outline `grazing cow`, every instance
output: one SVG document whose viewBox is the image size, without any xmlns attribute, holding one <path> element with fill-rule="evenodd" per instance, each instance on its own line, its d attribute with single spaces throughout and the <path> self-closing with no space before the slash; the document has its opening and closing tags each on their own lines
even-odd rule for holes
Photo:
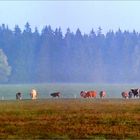
<svg viewBox="0 0 140 140">
<path fill-rule="evenodd" d="M 106 96 L 106 92 L 104 91 L 102 91 L 99 93 L 100 97 L 101 98 L 102 98 Z"/>
<path fill-rule="evenodd" d="M 81 97 L 86 98 L 87 91 L 81 91 L 80 93 Z"/>
<path fill-rule="evenodd" d="M 49 94 L 53 97 L 60 97 L 60 92 L 55 92 L 53 93 Z"/>
<path fill-rule="evenodd" d="M 133 95 L 132 91 L 129 91 L 128 94 L 129 99 L 131 99 Z"/>
<path fill-rule="evenodd" d="M 129 95 L 127 91 L 125 91 L 121 93 L 122 97 L 126 99 L 130 96 Z"/>
<path fill-rule="evenodd" d="M 80 93 L 81 97 L 86 98 L 95 98 L 97 94 L 96 91 L 81 91 Z"/>
<path fill-rule="evenodd" d="M 140 97 L 140 89 L 136 88 L 138 89 L 131 89 L 132 94 L 133 92 L 134 98 L 136 97 Z"/>
<path fill-rule="evenodd" d="M 32 89 L 30 93 L 31 99 L 33 100 L 37 99 L 38 94 L 36 90 L 34 89 Z"/>
<path fill-rule="evenodd" d="M 22 95 L 19 91 L 17 94 L 16 92 L 16 99 L 18 100 L 22 100 Z"/>
</svg>

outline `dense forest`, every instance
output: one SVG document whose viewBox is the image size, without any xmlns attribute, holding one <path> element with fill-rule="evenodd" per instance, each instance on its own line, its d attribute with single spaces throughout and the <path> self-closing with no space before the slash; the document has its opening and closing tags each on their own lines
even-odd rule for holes
<svg viewBox="0 0 140 140">
<path fill-rule="evenodd" d="M 9 29 L 4 23 L 0 27 L 0 81 L 4 83 L 28 83 L 51 82 L 83 82 L 106 83 L 125 83 L 140 82 L 140 33 L 136 32 L 135 30 L 131 32 L 129 31 L 123 31 L 119 29 L 115 32 L 111 30 L 104 35 L 100 26 L 96 32 L 92 28 L 89 34 L 82 34 L 79 28 L 75 33 L 68 28 L 65 34 L 62 33 L 61 28 L 57 28 L 53 30 L 50 25 L 43 28 L 40 33 L 36 27 L 33 32 L 29 23 L 26 23 L 23 32 L 17 24 L 13 30 Z"/>
</svg>

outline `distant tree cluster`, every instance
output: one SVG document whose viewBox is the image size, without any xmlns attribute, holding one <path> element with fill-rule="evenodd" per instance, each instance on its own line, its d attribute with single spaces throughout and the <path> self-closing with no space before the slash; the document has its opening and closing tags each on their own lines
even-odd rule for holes
<svg viewBox="0 0 140 140">
<path fill-rule="evenodd" d="M 76 82 L 117 83 L 123 82 L 127 83 L 136 82 L 140 82 L 140 34 L 134 30 L 133 32 L 125 31 L 122 32 L 119 28 L 116 32 L 112 31 L 108 31 L 106 34 L 102 34 L 102 30 L 100 27 L 96 33 L 93 28 L 89 34 L 82 34 L 79 28 L 74 34 L 69 28 L 64 36 L 62 33 L 61 28 L 57 28 L 54 30 L 49 26 L 45 26 L 39 34 L 37 27 L 33 32 L 29 24 L 30 23 L 26 23 L 25 28 L 22 32 L 18 25 L 16 25 L 14 31 L 13 31 L 3 24 L 0 27 L 0 58 L 3 57 L 3 59 L 0 63 L 4 64 L 0 70 L 0 77 L 2 77 L 1 71 L 5 70 L 5 75 L 6 79 L 8 78 L 8 83 L 25 83 L 48 82 Z"/>
</svg>

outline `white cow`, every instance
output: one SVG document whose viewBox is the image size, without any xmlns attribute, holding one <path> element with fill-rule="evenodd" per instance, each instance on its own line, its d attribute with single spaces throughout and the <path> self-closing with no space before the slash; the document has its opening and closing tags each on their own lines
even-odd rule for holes
<svg viewBox="0 0 140 140">
<path fill-rule="evenodd" d="M 37 99 L 38 94 L 36 90 L 34 89 L 32 89 L 30 93 L 31 99 L 33 100 Z"/>
</svg>

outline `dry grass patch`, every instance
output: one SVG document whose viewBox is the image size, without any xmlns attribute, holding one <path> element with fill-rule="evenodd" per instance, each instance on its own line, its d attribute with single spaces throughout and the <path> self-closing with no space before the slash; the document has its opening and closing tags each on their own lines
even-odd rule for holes
<svg viewBox="0 0 140 140">
<path fill-rule="evenodd" d="M 110 100 L 106 99 L 102 100 L 96 99 L 52 99 L 42 100 L 32 101 L 28 100 L 22 101 L 4 101 L 0 102 L 0 138 L 6 139 L 9 138 L 18 138 L 22 139 L 22 138 L 26 139 L 31 138 L 29 139 L 37 138 L 35 139 L 48 138 L 57 138 L 72 139 L 76 138 L 81 139 L 83 138 L 108 139 L 116 138 L 121 139 L 125 138 L 128 139 L 140 139 L 140 110 L 139 108 L 140 104 L 140 100 Z"/>
</svg>

